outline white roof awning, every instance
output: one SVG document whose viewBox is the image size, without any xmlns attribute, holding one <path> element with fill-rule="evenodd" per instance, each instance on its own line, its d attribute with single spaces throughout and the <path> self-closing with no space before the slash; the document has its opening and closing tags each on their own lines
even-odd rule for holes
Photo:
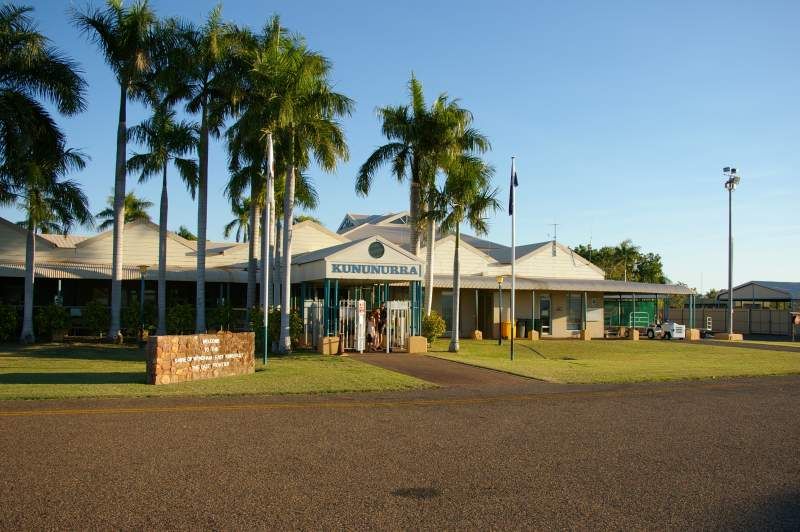
<svg viewBox="0 0 800 532">
<path fill-rule="evenodd" d="M 610 280 L 588 279 L 525 278 L 517 276 L 516 281 L 516 288 L 522 290 L 580 291 L 631 294 L 687 295 L 694 294 L 693 290 L 684 285 L 628 282 Z M 461 289 L 498 289 L 498 284 L 495 276 L 465 275 L 460 277 Z M 452 275 L 435 275 L 434 280 L 434 287 L 441 288 L 452 288 Z M 503 289 L 510 289 L 511 280 L 509 275 L 504 275 Z"/>
</svg>

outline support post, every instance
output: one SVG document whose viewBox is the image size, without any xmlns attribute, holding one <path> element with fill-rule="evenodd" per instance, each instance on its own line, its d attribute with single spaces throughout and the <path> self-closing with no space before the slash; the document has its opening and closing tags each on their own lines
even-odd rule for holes
<svg viewBox="0 0 800 532">
<path fill-rule="evenodd" d="M 475 303 L 475 324 L 474 331 L 477 331 L 479 328 L 479 317 L 480 313 L 479 306 L 479 293 L 478 289 L 474 289 Z"/>
</svg>

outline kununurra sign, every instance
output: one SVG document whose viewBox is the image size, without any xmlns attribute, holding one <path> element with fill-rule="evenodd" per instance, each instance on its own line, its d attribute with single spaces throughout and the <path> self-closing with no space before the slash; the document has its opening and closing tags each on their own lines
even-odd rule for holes
<svg viewBox="0 0 800 532">
<path fill-rule="evenodd" d="M 331 263 L 331 274 L 351 274 L 374 275 L 393 275 L 405 277 L 421 277 L 421 268 L 416 265 L 366 264 L 361 263 Z"/>
<path fill-rule="evenodd" d="M 170 336 L 151 336 L 148 341 L 147 350 L 147 384 L 166 384 L 254 373 L 254 332 L 239 333 L 221 332 L 216 334 L 176 335 Z"/>
</svg>

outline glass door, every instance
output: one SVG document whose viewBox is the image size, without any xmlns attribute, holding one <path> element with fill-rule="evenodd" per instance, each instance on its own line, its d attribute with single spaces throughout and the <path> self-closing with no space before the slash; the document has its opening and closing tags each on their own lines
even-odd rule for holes
<svg viewBox="0 0 800 532">
<path fill-rule="evenodd" d="M 539 311 L 540 319 L 541 335 L 543 336 L 551 334 L 550 328 L 551 322 L 550 314 L 551 302 L 549 294 L 542 294 L 540 297 L 540 313 Z"/>
</svg>

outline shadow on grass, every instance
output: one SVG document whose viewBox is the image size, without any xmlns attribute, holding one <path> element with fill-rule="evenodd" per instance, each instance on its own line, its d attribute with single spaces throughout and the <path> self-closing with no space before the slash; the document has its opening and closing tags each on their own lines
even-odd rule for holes
<svg viewBox="0 0 800 532">
<path fill-rule="evenodd" d="M 0 345 L 0 357 L 7 356 L 29 358 L 50 358 L 92 360 L 127 361 L 144 361 L 146 357 L 145 350 L 136 347 L 95 344 L 72 345 L 52 344 L 39 344 L 28 346 L 22 346 L 13 344 Z"/>
<path fill-rule="evenodd" d="M 146 384 L 146 376 L 144 372 L 62 372 L 60 373 L 14 373 L 0 374 L 0 384 L 46 384 L 50 385 L 57 384 L 83 384 L 87 385 L 108 384 Z"/>
</svg>

